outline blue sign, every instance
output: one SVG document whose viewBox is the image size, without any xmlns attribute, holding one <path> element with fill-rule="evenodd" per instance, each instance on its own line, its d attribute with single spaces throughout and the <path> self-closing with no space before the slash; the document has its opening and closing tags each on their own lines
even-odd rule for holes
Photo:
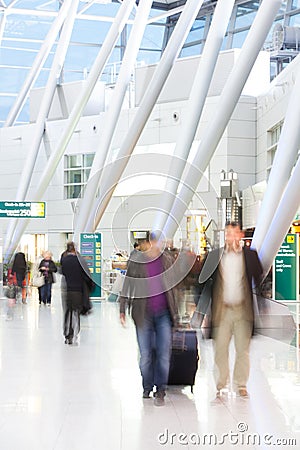
<svg viewBox="0 0 300 450">
<path fill-rule="evenodd" d="M 101 289 L 102 257 L 102 237 L 101 233 L 80 233 L 80 252 L 82 256 L 85 260 L 88 266 L 93 280 L 96 286 L 91 295 L 91 298 L 97 298 L 101 297 Z"/>
</svg>

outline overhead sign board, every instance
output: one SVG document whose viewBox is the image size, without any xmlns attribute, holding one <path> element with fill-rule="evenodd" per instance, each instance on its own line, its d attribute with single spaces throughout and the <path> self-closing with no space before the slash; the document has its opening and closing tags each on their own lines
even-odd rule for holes
<svg viewBox="0 0 300 450">
<path fill-rule="evenodd" d="M 45 218 L 45 202 L 27 202 L 5 201 L 0 201 L 0 217 L 4 218 Z"/>
<path fill-rule="evenodd" d="M 287 234 L 287 235 L 278 252 L 274 262 L 274 268 L 273 297 L 274 299 L 283 301 L 288 300 L 298 300 L 299 292 L 299 271 L 298 248 L 298 234 Z"/>
</svg>

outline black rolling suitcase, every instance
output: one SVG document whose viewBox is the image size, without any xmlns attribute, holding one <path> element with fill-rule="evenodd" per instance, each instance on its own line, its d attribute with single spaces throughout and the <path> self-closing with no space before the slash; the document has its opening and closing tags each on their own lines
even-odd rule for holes
<svg viewBox="0 0 300 450">
<path fill-rule="evenodd" d="M 195 330 L 185 329 L 173 331 L 172 347 L 168 385 L 191 385 L 191 392 L 193 392 L 193 388 L 195 381 L 195 377 L 198 367 L 199 356 L 198 351 L 197 335 Z"/>
</svg>

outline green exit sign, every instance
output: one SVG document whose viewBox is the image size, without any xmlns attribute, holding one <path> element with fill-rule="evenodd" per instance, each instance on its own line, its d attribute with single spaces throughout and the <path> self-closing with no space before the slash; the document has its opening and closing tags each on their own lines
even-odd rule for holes
<svg viewBox="0 0 300 450">
<path fill-rule="evenodd" d="M 0 217 L 4 218 L 45 218 L 45 202 L 30 202 L 2 201 L 0 204 Z"/>
<path fill-rule="evenodd" d="M 273 274 L 273 299 L 282 301 L 287 300 L 298 300 L 299 292 L 299 268 L 298 235 L 288 233 L 275 258 Z"/>
</svg>

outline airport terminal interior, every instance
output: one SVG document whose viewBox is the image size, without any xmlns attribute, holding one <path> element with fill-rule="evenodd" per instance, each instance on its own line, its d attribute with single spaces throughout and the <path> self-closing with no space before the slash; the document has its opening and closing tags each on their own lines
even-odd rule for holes
<svg viewBox="0 0 300 450">
<path fill-rule="evenodd" d="M 300 0 L 36 0 L 0 0 L 0 409 L 0 450 L 138 450 L 196 448 L 250 449 L 255 450 L 274 448 L 295 449 L 300 447 L 300 313 L 299 309 L 300 199 L 300 126 Z M 265 276 L 261 298 L 254 297 L 255 331 L 250 344 L 249 397 L 239 396 L 230 384 L 218 397 L 215 380 L 214 341 L 208 337 L 209 313 L 201 328 L 195 328 L 199 360 L 194 385 L 169 384 L 163 407 L 158 407 L 153 396 L 143 398 L 136 330 L 129 313 L 123 326 L 120 320 L 120 295 L 134 243 L 142 243 L 153 229 L 161 233 L 166 250 L 177 257 L 190 253 L 201 263 L 210 252 L 224 246 L 224 228 L 227 221 L 238 223 L 244 232 L 243 245 L 257 250 Z M 74 241 L 95 284 L 91 314 L 82 315 L 79 339 L 69 344 L 65 341 L 63 327 L 65 308 L 61 257 L 69 241 Z M 52 288 L 52 304 L 42 304 L 34 279 L 41 257 L 48 249 L 58 269 Z M 180 287 L 180 328 L 188 333 L 196 304 L 194 295 L 199 286 L 197 273 L 192 285 Z M 17 252 L 24 252 L 27 267 L 22 293 L 13 288 L 12 263 Z M 230 368 L 232 372 L 236 347 L 230 342 Z M 185 266 L 185 277 L 192 271 L 193 264 Z"/>
<path fill-rule="evenodd" d="M 276 338 L 259 334 L 253 337 L 251 345 L 251 372 L 248 386 L 249 398 L 245 399 L 229 393 L 217 400 L 215 391 L 212 341 L 199 338 L 200 361 L 192 394 L 189 386 L 172 386 L 168 388 L 164 407 L 154 407 L 153 398 L 143 399 L 141 379 L 138 366 L 138 353 L 134 327 L 129 318 L 125 328 L 120 325 L 118 303 L 96 302 L 93 313 L 81 320 L 80 342 L 78 346 L 65 346 L 62 331 L 62 311 L 59 282 L 53 289 L 52 307 L 39 306 L 36 289 L 32 288 L 32 294 L 26 306 L 20 302 L 10 307 L 5 300 L 1 300 L 1 364 L 0 435 L 1 449 L 48 450 L 144 449 L 219 448 L 229 449 L 234 448 L 255 450 L 273 448 L 296 449 L 299 445 L 300 422 L 299 411 L 300 380 L 299 351 L 295 344 L 293 334 Z"/>
</svg>

